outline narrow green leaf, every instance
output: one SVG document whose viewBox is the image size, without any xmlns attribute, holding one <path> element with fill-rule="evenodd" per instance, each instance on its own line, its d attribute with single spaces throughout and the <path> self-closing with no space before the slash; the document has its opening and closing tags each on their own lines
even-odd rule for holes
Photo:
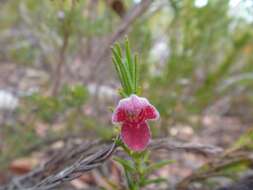
<svg viewBox="0 0 253 190">
<path fill-rule="evenodd" d="M 123 166 L 125 170 L 126 170 L 130 172 L 134 172 L 135 170 L 135 169 L 131 161 L 129 160 L 125 160 L 118 157 L 115 157 L 114 160 Z"/>
<path fill-rule="evenodd" d="M 174 160 L 165 160 L 161 161 L 157 163 L 155 163 L 146 168 L 145 167 L 144 173 L 147 174 L 153 172 L 155 170 L 162 168 L 162 167 L 175 162 Z"/>
<path fill-rule="evenodd" d="M 125 74 L 127 79 L 127 83 L 129 86 L 130 92 L 129 90 L 130 94 L 129 95 L 133 93 L 134 93 L 134 84 L 133 84 L 130 72 L 126 65 L 127 64 L 123 64 L 123 69 L 122 69 Z"/>
<path fill-rule="evenodd" d="M 124 76 L 122 74 L 121 69 L 117 62 L 115 57 L 112 58 L 112 59 L 115 66 L 116 70 L 118 74 L 118 76 L 119 78 L 123 89 L 126 89 L 127 88 L 127 84 L 125 83 Z"/>
<path fill-rule="evenodd" d="M 129 96 L 124 92 L 124 89 L 120 89 L 119 94 L 123 97 L 125 98 Z"/>
<path fill-rule="evenodd" d="M 143 159 L 145 163 L 149 161 L 150 151 L 146 151 L 144 155 Z"/>
<path fill-rule="evenodd" d="M 125 173 L 128 185 L 129 190 L 139 190 L 139 187 L 138 189 L 137 184 L 135 184 L 133 178 L 132 180 L 132 175 L 127 171 L 125 169 Z"/>
<path fill-rule="evenodd" d="M 132 179 L 130 174 L 126 171 L 125 170 L 126 180 L 127 178 L 127 183 L 129 187 L 129 189 L 131 189 L 133 185 L 132 183 Z"/>
<path fill-rule="evenodd" d="M 134 63 L 133 63 L 131 55 L 129 43 L 128 39 L 126 39 L 125 42 L 125 48 L 126 62 L 128 66 L 130 73 L 131 77 L 134 83 L 134 77 L 135 79 L 134 74 L 135 74 L 134 71 L 133 67 Z"/>
<path fill-rule="evenodd" d="M 139 78 L 138 74 L 139 70 L 138 72 L 138 56 L 139 55 L 135 54 L 134 59 L 133 70 L 134 68 L 134 81 L 133 79 L 134 83 L 134 89 L 136 95 L 138 91 L 138 76 Z"/>
<path fill-rule="evenodd" d="M 122 79 L 122 73 L 120 71 L 119 65 L 118 64 L 115 58 L 115 57 L 112 58 L 115 68 L 115 69 L 118 75 L 121 82 L 122 82 L 123 77 Z"/>
<path fill-rule="evenodd" d="M 148 179 L 142 182 L 141 185 L 142 186 L 144 186 L 152 184 L 158 184 L 164 182 L 168 181 L 167 180 L 166 178 L 155 178 L 157 179 L 152 179 L 148 180 Z"/>
<path fill-rule="evenodd" d="M 120 57 L 122 57 L 122 53 L 121 48 L 119 43 L 116 43 L 115 45 L 115 49 Z"/>
<path fill-rule="evenodd" d="M 122 80 L 125 85 L 123 88 L 126 94 L 128 95 L 132 94 L 130 93 L 131 89 L 131 86 L 130 86 L 126 71 L 124 67 L 124 63 L 123 65 L 121 58 L 115 49 L 113 47 L 112 51 L 113 49 L 113 53 L 116 63 L 117 64 L 122 77 Z"/>
</svg>

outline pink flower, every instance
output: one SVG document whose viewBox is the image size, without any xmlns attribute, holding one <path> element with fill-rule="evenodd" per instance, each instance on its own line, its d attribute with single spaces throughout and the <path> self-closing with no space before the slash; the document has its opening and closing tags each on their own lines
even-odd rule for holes
<svg viewBox="0 0 253 190">
<path fill-rule="evenodd" d="M 112 116 L 112 123 L 118 123 L 118 122 L 122 123 L 121 134 L 121 138 L 128 147 L 134 151 L 142 151 L 146 148 L 149 143 L 151 136 L 149 127 L 146 120 L 155 120 L 159 118 L 159 113 L 155 107 L 149 103 L 149 102 L 146 98 L 140 97 L 136 95 L 131 95 L 130 97 L 120 100 Z"/>
</svg>

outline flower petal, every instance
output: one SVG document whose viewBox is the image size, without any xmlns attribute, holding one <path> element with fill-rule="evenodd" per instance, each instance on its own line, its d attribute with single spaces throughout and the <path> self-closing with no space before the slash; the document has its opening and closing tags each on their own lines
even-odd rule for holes
<svg viewBox="0 0 253 190">
<path fill-rule="evenodd" d="M 144 115 L 145 119 L 150 119 L 155 120 L 159 118 L 159 113 L 155 107 L 150 104 L 150 105 L 145 106 L 144 110 L 145 116 Z"/>
<path fill-rule="evenodd" d="M 147 146 L 150 140 L 151 136 L 149 128 L 146 122 L 143 122 L 139 124 L 133 124 L 125 122 L 126 123 L 123 123 L 121 130 L 121 137 L 123 141 L 131 150 L 136 151 L 143 151 Z"/>
<path fill-rule="evenodd" d="M 159 118 L 159 113 L 155 107 L 151 104 L 150 103 L 147 99 L 143 97 L 139 97 L 135 95 L 131 95 L 132 101 L 135 106 L 135 109 L 138 109 L 144 111 L 145 114 L 144 115 L 143 120 L 148 120 L 150 119 L 155 120 Z M 140 112 L 139 112 L 140 114 L 142 113 Z"/>
<path fill-rule="evenodd" d="M 113 123 L 126 121 L 128 116 L 127 115 L 126 111 L 122 108 L 121 107 L 117 107 L 112 115 L 112 121 Z"/>
<path fill-rule="evenodd" d="M 129 96 L 131 97 L 125 98 L 120 100 L 117 106 L 114 111 L 113 115 L 112 116 L 112 121 L 113 123 L 118 122 L 123 122 L 130 121 L 129 115 L 127 114 L 131 113 L 135 113 L 137 111 L 134 106 L 135 102 L 133 102 L 133 95 Z"/>
</svg>

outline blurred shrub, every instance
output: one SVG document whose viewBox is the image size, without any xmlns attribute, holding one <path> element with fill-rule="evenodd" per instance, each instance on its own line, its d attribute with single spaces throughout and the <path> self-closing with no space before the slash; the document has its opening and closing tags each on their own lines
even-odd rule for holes
<svg viewBox="0 0 253 190">
<path fill-rule="evenodd" d="M 140 52 L 141 58 L 141 80 L 144 95 L 148 97 L 158 108 L 161 114 L 161 124 L 163 132 L 156 135 L 166 135 L 168 127 L 177 123 L 189 123 L 195 126 L 199 123 L 192 123 L 194 117 L 200 118 L 203 113 L 218 102 L 228 98 L 223 107 L 229 107 L 225 112 L 235 111 L 238 107 L 238 103 L 243 106 L 242 116 L 247 115 L 251 116 L 253 80 L 252 47 L 253 36 L 252 21 L 231 14 L 232 9 L 230 0 L 209 0 L 207 4 L 202 6 L 196 6 L 196 0 L 186 0 L 182 1 L 172 0 L 155 1 L 149 10 L 130 27 L 129 38 L 133 49 Z M 64 54 L 64 64 L 68 66 L 66 70 L 75 66 L 80 66 L 80 71 L 87 72 L 93 79 L 86 78 L 86 73 L 81 76 L 66 75 L 66 85 L 62 88 L 57 96 L 51 96 L 45 95 L 52 82 L 50 77 L 46 84 L 42 85 L 41 91 L 27 98 L 21 106 L 14 122 L 1 128 L 0 129 L 5 138 L 5 148 L 2 155 L 10 155 L 6 151 L 11 149 L 17 143 L 24 148 L 34 140 L 38 140 L 36 130 L 38 123 L 43 122 L 50 130 L 47 135 L 61 135 L 72 132 L 85 132 L 88 137 L 90 133 L 97 137 L 109 138 L 112 132 L 109 114 L 99 111 L 100 102 L 95 101 L 91 103 L 86 88 L 80 85 L 72 86 L 68 85 L 68 80 L 81 84 L 91 82 L 117 86 L 117 80 L 111 63 L 105 58 L 99 66 L 106 65 L 97 73 L 93 72 L 96 66 L 88 60 L 92 50 L 96 57 L 100 52 L 96 52 L 118 27 L 121 22 L 120 18 L 112 11 L 104 1 L 99 1 L 95 9 L 91 9 L 89 2 L 96 1 L 78 0 L 74 6 L 70 0 L 45 0 L 41 1 L 27 0 L 9 0 L 1 3 L 0 20 L 0 61 L 4 63 L 15 63 L 17 67 L 22 66 L 30 67 L 47 72 L 50 76 L 54 76 L 54 69 L 59 60 L 59 54 L 64 43 L 64 39 L 68 33 L 68 45 Z M 64 124 L 63 130 L 55 132 L 50 127 L 58 123 Z M 125 1 L 127 12 L 137 1 L 129 0 Z M 225 114 L 220 108 L 215 114 Z M 19 74 L 15 82 L 20 83 Z M 85 110 L 86 104 L 90 110 Z M 22 139 L 27 142 L 23 143 Z"/>
<path fill-rule="evenodd" d="M 189 123 L 192 117 L 197 116 L 216 103 L 226 98 L 230 99 L 229 104 L 240 96 L 252 96 L 252 91 L 247 87 L 252 85 L 253 81 L 249 79 L 247 84 L 235 85 L 230 88 L 222 88 L 229 80 L 245 74 L 243 73 L 253 73 L 251 56 L 248 51 L 252 52 L 251 46 L 253 34 L 253 30 L 248 21 L 231 16 L 230 13 L 231 9 L 229 1 L 209 1 L 204 7 L 198 7 L 194 6 L 195 1 L 191 0 L 185 1 L 170 1 L 172 5 L 168 11 L 166 24 L 158 21 L 153 27 L 163 27 L 166 32 L 155 38 L 163 40 L 157 41 L 167 48 L 168 55 L 161 65 L 157 62 L 162 60 L 157 60 L 153 64 L 154 59 L 146 60 L 146 66 L 150 70 L 143 76 L 143 81 L 146 88 L 147 95 L 152 99 L 159 108 L 163 119 L 162 126 L 166 127 L 176 122 L 184 122 Z M 157 13 L 159 17 L 164 17 L 164 13 Z M 222 109 L 215 114 L 223 114 Z"/>
<path fill-rule="evenodd" d="M 56 118 L 57 115 L 62 114 L 63 114 L 70 109 L 80 109 L 84 104 L 87 99 L 88 95 L 87 89 L 80 85 L 75 85 L 77 86 L 64 86 L 61 92 L 56 96 L 45 96 L 41 95 L 38 93 L 33 94 L 33 95 L 28 97 L 27 99 L 28 107 L 31 107 L 33 111 L 36 111 L 36 115 L 43 120 L 47 122 L 49 122 Z"/>
<path fill-rule="evenodd" d="M 85 117 L 84 112 L 83 114 L 82 109 L 88 98 L 88 93 L 85 87 L 78 85 L 74 86 L 64 86 L 58 96 L 45 96 L 41 94 L 37 93 L 33 94 L 30 96 L 26 97 L 18 111 L 19 120 L 15 123 L 3 126 L 1 129 L 1 133 L 3 136 L 4 144 L 3 155 L 0 160 L 0 168 L 5 166 L 5 162 L 14 157 L 22 155 L 33 145 L 37 143 L 43 142 L 43 139 L 58 137 L 64 136 L 69 133 L 71 134 L 75 134 L 75 132 L 82 131 L 82 128 L 86 128 L 86 126 L 77 126 L 78 117 Z M 52 126 L 53 123 L 58 121 L 60 119 L 61 121 L 61 130 L 53 128 Z M 38 125 L 44 126 L 45 134 L 40 134 L 38 127 Z M 68 130 L 73 126 L 76 128 L 70 132 Z M 95 123 L 90 124 L 94 125 Z"/>
</svg>

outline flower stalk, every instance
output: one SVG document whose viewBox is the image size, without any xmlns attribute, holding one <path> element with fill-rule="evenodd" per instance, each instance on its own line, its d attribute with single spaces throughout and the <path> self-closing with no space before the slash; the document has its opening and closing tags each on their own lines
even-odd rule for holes
<svg viewBox="0 0 253 190">
<path fill-rule="evenodd" d="M 128 39 L 126 39 L 124 45 L 124 52 L 121 48 L 120 44 L 116 43 L 112 49 L 113 56 L 112 59 L 121 84 L 121 88 L 119 92 L 122 97 L 115 109 L 112 115 L 112 123 L 118 123 L 122 126 L 119 131 L 120 137 L 117 141 L 118 146 L 120 146 L 129 157 L 131 159 L 123 159 L 119 157 L 113 159 L 123 167 L 126 178 L 128 189 L 133 190 L 138 190 L 150 184 L 160 183 L 165 180 L 161 178 L 151 179 L 148 178 L 149 174 L 162 167 L 172 162 L 171 160 L 167 160 L 152 164 L 150 160 L 150 153 L 147 149 L 149 143 L 151 139 L 151 134 L 147 120 L 157 120 L 159 117 L 159 113 L 155 107 L 145 97 L 139 97 L 140 93 L 139 89 L 139 76 L 138 57 L 136 53 L 133 57 L 132 55 Z"/>
</svg>

